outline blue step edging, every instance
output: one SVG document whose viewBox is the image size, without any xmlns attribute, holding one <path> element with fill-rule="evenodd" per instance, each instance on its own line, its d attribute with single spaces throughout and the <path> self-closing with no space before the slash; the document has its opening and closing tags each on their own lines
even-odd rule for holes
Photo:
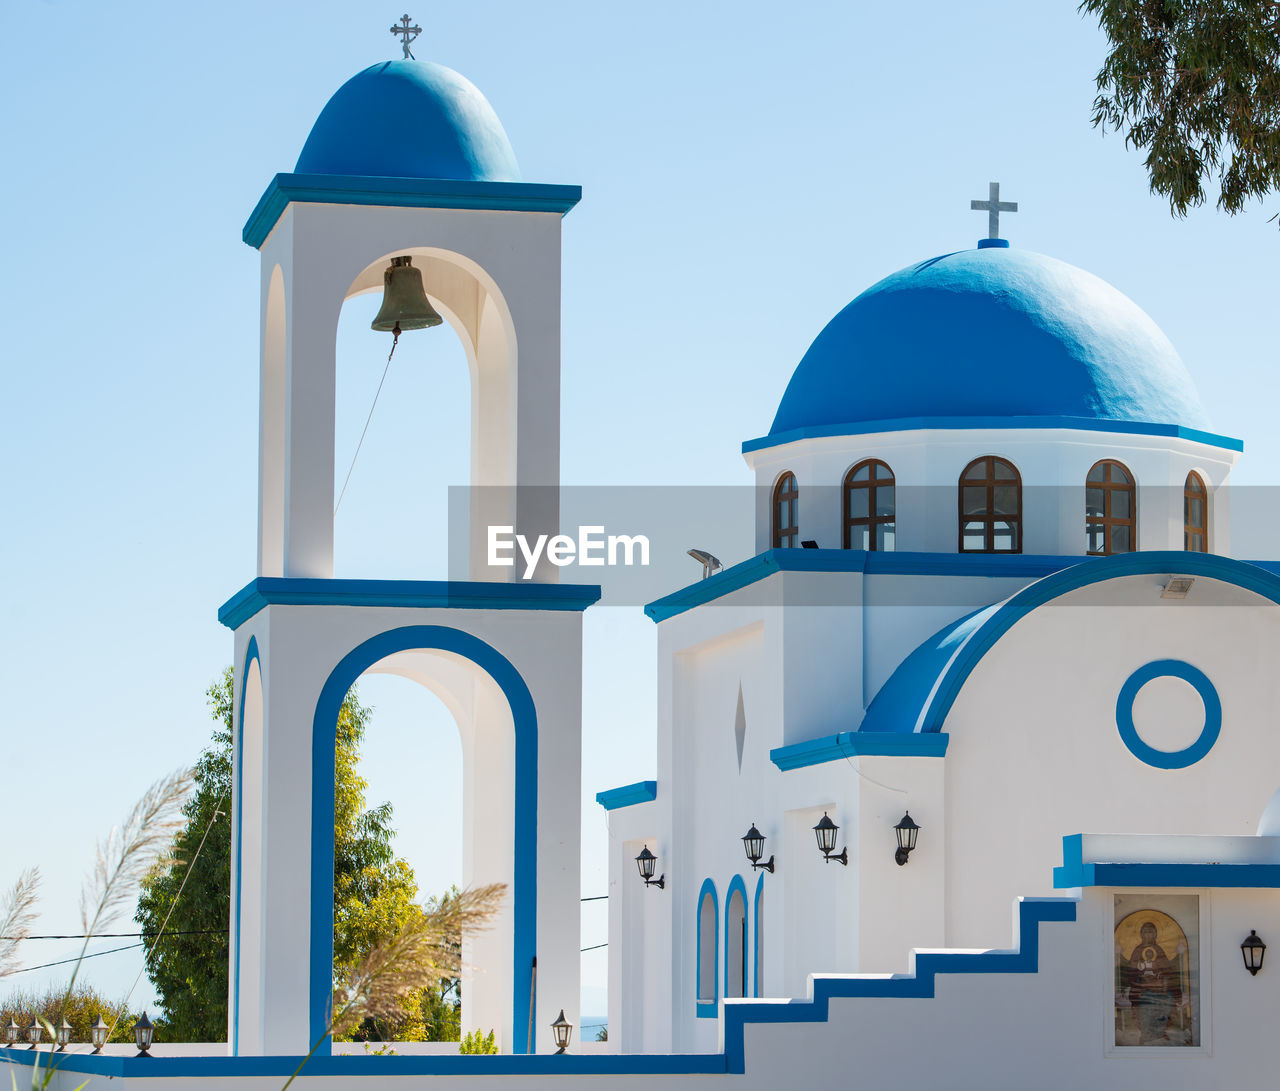
<svg viewBox="0 0 1280 1091">
<path fill-rule="evenodd" d="M 925 951 L 916 955 L 914 974 L 882 976 L 815 976 L 812 1000 L 746 1000 L 723 1004 L 725 1052 L 714 1054 L 628 1055 L 563 1054 L 476 1056 L 389 1056 L 340 1055 L 311 1058 L 302 1073 L 309 1076 L 422 1075 L 626 1075 L 743 1074 L 745 1070 L 745 1030 L 748 1024 L 828 1022 L 831 998 L 933 998 L 937 974 L 1037 973 L 1039 969 L 1039 926 L 1046 922 L 1075 922 L 1078 902 L 1076 898 L 1022 898 L 1018 906 L 1018 949 L 974 952 Z M 59 1070 L 110 1077 L 187 1078 L 217 1076 L 288 1076 L 298 1067 L 299 1057 L 130 1057 L 57 1054 Z M 33 1054 L 24 1048 L 0 1048 L 0 1061 L 29 1065 Z M 43 1050 L 36 1055 L 47 1060 L 51 1054 Z"/>
<path fill-rule="evenodd" d="M 827 1022 L 831 998 L 933 998 L 936 976 L 941 973 L 1037 973 L 1039 968 L 1039 925 L 1048 922 L 1067 922 L 1076 920 L 1077 898 L 1024 898 L 1019 901 L 1018 949 L 975 952 L 922 952 L 915 957 L 915 973 L 883 976 L 814 977 L 813 999 L 774 1002 L 751 1000 L 723 1005 L 726 1069 L 731 1074 L 745 1073 L 745 1030 L 748 1023 Z"/>
</svg>

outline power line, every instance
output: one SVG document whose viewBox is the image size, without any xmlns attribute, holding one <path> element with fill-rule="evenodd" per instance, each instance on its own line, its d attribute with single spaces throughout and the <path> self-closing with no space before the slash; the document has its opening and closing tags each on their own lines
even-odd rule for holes
<svg viewBox="0 0 1280 1091">
<path fill-rule="evenodd" d="M 586 897 L 580 898 L 580 902 L 584 902 L 602 900 L 608 900 L 608 894 L 603 896 L 598 896 Z"/>
<path fill-rule="evenodd" d="M 88 939 L 149 937 L 159 935 L 159 932 L 128 932 L 124 933 L 65 934 L 53 935 L 34 935 L 10 937 L 0 935 L 0 941 Z M 229 929 L 201 929 L 193 930 L 170 931 L 164 934 L 171 936 L 182 935 L 229 934 Z"/>
<path fill-rule="evenodd" d="M 586 952 L 607 947 L 608 943 L 604 943 L 588 947 L 580 948 L 580 952 Z"/>
<path fill-rule="evenodd" d="M 145 946 L 145 943 L 140 942 L 103 951 L 87 953 L 75 958 L 71 958 L 30 967 L 24 967 L 10 972 L 7 976 L 78 962 L 84 959 L 112 954 Z"/>
</svg>

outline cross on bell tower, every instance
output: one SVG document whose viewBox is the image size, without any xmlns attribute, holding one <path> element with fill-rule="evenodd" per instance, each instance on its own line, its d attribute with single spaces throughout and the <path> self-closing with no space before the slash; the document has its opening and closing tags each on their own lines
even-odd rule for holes
<svg viewBox="0 0 1280 1091">
<path fill-rule="evenodd" d="M 1000 240 L 999 225 L 999 215 L 1001 211 L 1010 212 L 1018 212 L 1018 204 L 1014 202 L 1001 202 L 1000 197 L 1000 182 L 989 182 L 989 196 L 987 200 L 971 200 L 971 210 L 989 211 L 989 240 Z"/>
<path fill-rule="evenodd" d="M 390 33 L 402 39 L 403 55 L 405 59 L 415 59 L 410 49 L 410 44 L 421 32 L 421 27 L 415 24 L 411 25 L 410 17 L 406 14 L 402 15 L 401 20 L 390 28 Z"/>
</svg>

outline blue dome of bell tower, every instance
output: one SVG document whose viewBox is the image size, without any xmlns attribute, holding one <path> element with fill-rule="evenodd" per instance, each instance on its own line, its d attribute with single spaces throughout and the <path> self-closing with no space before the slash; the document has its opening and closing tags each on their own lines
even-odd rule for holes
<svg viewBox="0 0 1280 1091">
<path fill-rule="evenodd" d="M 510 142 L 491 104 L 471 82 L 450 68 L 429 62 L 406 59 L 373 64 L 347 81 L 330 99 L 316 121 L 298 159 L 295 173 L 502 182 L 520 182 L 520 173 Z"/>
</svg>

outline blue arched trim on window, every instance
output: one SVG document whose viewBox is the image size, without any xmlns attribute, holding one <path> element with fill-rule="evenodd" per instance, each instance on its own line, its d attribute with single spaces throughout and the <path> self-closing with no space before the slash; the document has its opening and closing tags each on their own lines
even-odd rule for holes
<svg viewBox="0 0 1280 1091">
<path fill-rule="evenodd" d="M 239 697 L 233 729 L 234 808 L 234 877 L 235 891 L 234 912 L 235 918 L 233 932 L 235 948 L 230 1002 L 231 1014 L 232 1055 L 238 1055 L 241 942 L 240 931 L 242 892 L 242 851 L 243 831 L 242 827 L 243 793 L 242 789 L 243 735 L 246 689 L 251 667 L 257 662 L 261 681 L 261 661 L 256 635 L 250 635 L 239 680 Z"/>
<path fill-rule="evenodd" d="M 761 930 L 761 919 L 764 889 L 764 877 L 763 872 L 758 876 L 754 898 L 752 917 L 754 922 L 752 935 L 753 941 L 752 953 L 753 971 L 753 996 L 759 998 L 763 993 L 760 978 Z"/>
<path fill-rule="evenodd" d="M 746 941 L 749 937 L 749 911 L 745 883 L 740 875 L 735 875 L 727 888 L 724 913 L 725 924 L 724 941 L 724 996 L 739 995 L 744 997 L 748 995 L 748 973 L 749 963 Z M 731 961 L 730 957 L 731 949 L 730 944 L 736 941 L 732 935 L 730 925 L 732 900 L 735 892 L 741 896 L 743 920 L 742 989 L 741 994 L 731 994 L 729 977 Z"/>
<path fill-rule="evenodd" d="M 713 881 L 709 878 L 703 882 L 698 894 L 695 908 L 696 962 L 696 1013 L 698 1018 L 715 1018 L 718 1014 L 718 978 L 719 970 L 718 947 L 718 917 L 719 913 L 718 896 Z M 709 893 L 714 923 L 711 942 L 713 966 L 711 974 L 710 999 L 704 1000 L 702 921 L 703 906 Z"/>
</svg>

